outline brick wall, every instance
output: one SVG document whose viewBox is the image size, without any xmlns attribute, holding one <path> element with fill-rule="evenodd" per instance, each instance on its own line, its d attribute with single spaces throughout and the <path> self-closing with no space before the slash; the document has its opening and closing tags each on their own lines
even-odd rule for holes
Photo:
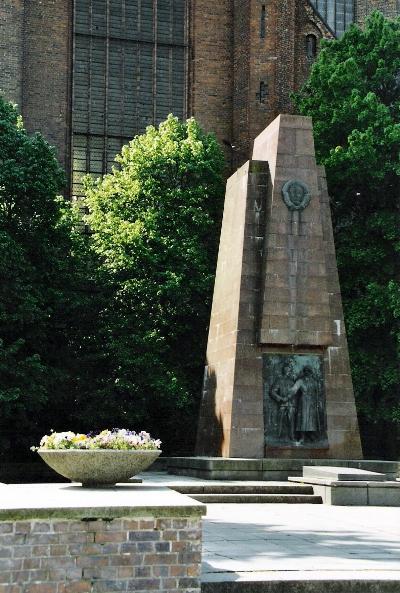
<svg viewBox="0 0 400 593">
<path fill-rule="evenodd" d="M 394 18 L 400 14 L 400 0 L 355 0 L 355 19 L 358 24 L 363 24 L 367 16 L 374 10 L 378 10 L 382 12 L 386 17 L 390 18 Z"/>
<path fill-rule="evenodd" d="M 40 131 L 50 143 L 56 147 L 60 163 L 67 169 L 69 168 L 70 120 L 71 29 L 72 13 L 72 0 L 42 0 L 33 2 L 25 2 L 24 32 L 24 54 L 22 111 L 26 128 L 30 132 Z"/>
<path fill-rule="evenodd" d="M 314 34 L 318 39 L 333 36 L 306 0 L 288 2 L 257 0 L 234 0 L 229 8 L 226 2 L 216 3 L 211 0 L 196 0 L 193 5 L 191 30 L 192 52 L 191 112 L 207 130 L 215 131 L 219 141 L 228 140 L 234 145 L 233 152 L 226 151 L 233 170 L 249 158 L 252 141 L 280 112 L 292 112 L 290 93 L 305 81 L 311 64 L 307 59 L 305 39 L 307 34 Z"/>
<path fill-rule="evenodd" d="M 189 60 L 190 68 L 189 113 L 197 118 L 206 131 L 215 133 L 220 141 L 232 142 L 232 50 L 233 34 L 232 30 L 233 8 L 233 0 L 193 0 L 191 4 L 190 23 L 190 38 L 191 52 Z M 230 158 L 230 150 L 226 148 L 228 161 Z"/>
<path fill-rule="evenodd" d="M 260 0 L 236 0 L 234 4 L 234 87 L 233 110 L 233 135 L 234 143 L 238 148 L 237 152 L 236 167 L 248 159 L 253 139 L 274 119 L 279 111 L 289 111 L 289 93 L 293 88 L 294 41 L 295 37 L 294 16 L 295 0 L 283 4 L 277 1 L 267 2 Z"/>
<path fill-rule="evenodd" d="M 275 91 L 277 97 L 276 104 L 276 114 L 290 112 L 291 108 L 290 93 L 294 86 L 294 57 L 295 45 L 296 17 L 295 2 L 292 0 L 289 2 L 285 2 L 281 9 L 278 9 L 277 38 L 278 55 L 277 56 L 277 77 Z"/>
<path fill-rule="evenodd" d="M 265 2 L 261 0 L 252 0 L 250 30 L 251 37 L 250 46 L 250 73 L 249 114 L 249 127 L 246 145 L 247 152 L 246 158 L 250 157 L 251 146 L 255 137 L 274 119 L 280 97 L 279 93 L 278 76 L 281 60 L 280 50 L 277 36 L 283 14 L 287 10 L 288 2 L 283 6 L 278 2 Z M 285 55 L 284 62 L 289 59 L 289 55 Z M 265 29 L 265 36 L 262 35 L 262 29 Z"/>
<path fill-rule="evenodd" d="M 156 590 L 166 593 L 200 593 L 199 575 L 201 556 L 201 533 L 200 520 L 191 518 L 154 518 L 132 519 L 124 518 L 109 520 L 52 520 L 6 521 L 0 522 L 0 593 L 109 593 L 117 591 L 134 591 L 146 593 Z"/>
<path fill-rule="evenodd" d="M 293 109 L 289 95 L 304 82 L 308 75 L 311 62 L 307 59 L 305 39 L 308 34 L 314 34 L 319 42 L 320 37 L 333 37 L 330 32 L 307 1 L 296 2 L 292 0 L 287 2 L 256 0 L 236 0 L 234 4 L 234 63 L 233 128 L 233 142 L 238 147 L 235 164 L 238 166 L 248 159 L 253 140 L 279 113 L 291 113 Z"/>
<path fill-rule="evenodd" d="M 22 76 L 23 42 L 23 22 L 24 0 L 3 0 L 0 4 L 0 61 L 1 65 L 0 72 L 0 93 L 8 100 L 21 106 L 22 100 Z"/>
<path fill-rule="evenodd" d="M 250 118 L 249 110 L 251 100 L 250 96 L 251 72 L 250 64 L 251 42 L 250 20 L 251 0 L 234 0 L 234 18 L 233 25 L 234 37 L 233 60 L 233 110 L 232 114 L 233 128 L 233 142 L 237 149 L 235 156 L 235 163 L 236 167 L 247 159 Z"/>
</svg>

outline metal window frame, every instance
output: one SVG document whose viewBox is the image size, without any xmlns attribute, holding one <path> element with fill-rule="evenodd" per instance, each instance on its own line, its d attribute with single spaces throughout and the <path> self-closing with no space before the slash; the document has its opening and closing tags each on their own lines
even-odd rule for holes
<svg viewBox="0 0 400 593">
<path fill-rule="evenodd" d="M 159 105 L 168 104 L 168 111 L 177 110 L 175 102 L 176 86 L 173 75 L 178 63 L 182 62 L 181 83 L 182 87 L 178 92 L 179 116 L 186 119 L 188 110 L 189 34 L 189 0 L 169 0 L 169 30 L 167 34 L 168 40 L 164 37 L 160 40 L 158 32 L 158 15 L 159 3 L 166 0 L 104 0 L 104 19 L 100 30 L 95 29 L 94 7 L 95 0 L 86 0 L 89 9 L 87 26 L 78 24 L 79 4 L 85 0 L 74 0 L 72 82 L 71 193 L 79 197 L 76 188 L 76 173 L 80 174 L 80 169 L 76 169 L 75 142 L 85 146 L 86 173 L 92 173 L 93 156 L 100 148 L 95 146 L 101 139 L 102 145 L 102 175 L 110 169 L 111 160 L 124 144 L 137 134 L 142 132 L 148 123 L 157 124 L 167 115 L 160 115 Z M 152 59 L 151 66 L 151 92 L 152 102 L 148 122 L 143 124 L 148 118 L 140 108 L 146 103 L 140 93 L 149 93 L 142 75 L 143 61 L 148 57 L 146 47 L 151 50 Z M 83 72 L 82 77 L 87 76 L 87 85 L 81 83 L 81 89 L 87 88 L 87 93 L 83 92 L 80 98 L 80 109 L 75 109 L 79 91 L 77 84 L 79 64 L 79 42 L 83 48 L 85 38 L 88 46 L 87 73 Z M 121 51 L 121 82 L 120 105 L 116 111 L 118 87 L 112 87 L 110 60 L 117 55 L 118 43 Z M 126 104 L 129 94 L 126 90 L 127 61 L 129 48 L 135 47 L 134 59 L 129 62 L 134 75 L 130 80 L 135 88 L 130 105 L 131 111 L 129 125 Z M 92 78 L 96 76 L 94 55 L 103 40 L 105 55 L 101 74 L 104 78 L 104 84 L 95 85 Z M 130 1 L 137 7 L 137 25 L 136 40 L 132 34 L 132 28 L 128 31 L 127 13 Z M 143 8 L 152 7 L 152 38 L 146 38 L 146 30 L 142 28 Z M 99 117 L 95 118 L 93 109 L 96 99 L 92 94 L 96 93 L 103 97 L 102 113 L 104 114 L 101 131 L 95 129 L 99 127 Z M 120 4 L 120 18 L 117 11 L 117 19 L 120 23 L 119 29 L 112 25 L 112 8 L 114 2 Z M 164 91 L 168 99 L 158 94 L 159 77 L 163 77 Z M 173 38 L 175 25 L 184 33 L 180 40 Z M 174 21 L 176 8 L 178 2 L 181 19 L 178 24 Z M 80 121 L 86 125 L 79 125 L 79 114 L 84 114 Z M 159 69 L 160 60 L 163 55 L 163 67 Z M 167 70 L 165 66 L 165 53 L 167 53 Z M 119 126 L 114 123 L 119 116 Z M 115 147 L 119 142 L 119 148 L 115 153 Z M 118 127 L 121 134 L 114 133 Z"/>
<path fill-rule="evenodd" d="M 330 28 L 339 36 L 344 33 L 351 23 L 352 24 L 355 20 L 354 0 L 310 0 L 311 3 Z M 338 29 L 338 3 L 339 1 L 343 3 L 343 31 Z"/>
</svg>

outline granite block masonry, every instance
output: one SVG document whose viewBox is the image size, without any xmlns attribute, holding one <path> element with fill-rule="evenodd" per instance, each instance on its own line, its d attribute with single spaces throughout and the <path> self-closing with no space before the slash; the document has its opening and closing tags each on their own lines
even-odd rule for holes
<svg viewBox="0 0 400 593">
<path fill-rule="evenodd" d="M 255 139 L 252 159 L 228 179 L 207 350 L 207 356 L 196 448 L 196 454 L 232 458 L 311 458 L 360 459 L 362 455 L 353 391 L 334 246 L 329 199 L 324 169 L 316 164 L 311 118 L 281 114 Z"/>
</svg>

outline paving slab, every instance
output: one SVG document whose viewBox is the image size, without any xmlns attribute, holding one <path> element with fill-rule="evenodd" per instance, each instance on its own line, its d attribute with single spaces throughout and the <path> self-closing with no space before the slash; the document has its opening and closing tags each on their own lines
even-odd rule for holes
<svg viewBox="0 0 400 593">
<path fill-rule="evenodd" d="M 316 505 L 256 504 L 214 504 L 208 506 L 208 516 L 204 519 L 202 593 L 400 593 L 400 508 L 376 507 L 338 507 Z M 200 487 L 224 485 L 230 487 L 244 485 L 241 481 L 204 480 L 186 476 L 167 475 L 163 473 L 147 472 L 141 476 L 145 482 L 167 486 L 176 484 Z M 244 483 L 248 486 L 266 485 L 262 480 Z M 363 483 L 355 480 L 352 485 L 356 488 L 361 488 Z M 380 483 L 390 491 L 390 482 Z M 284 485 L 288 482 L 275 482 L 275 486 Z"/>
<path fill-rule="evenodd" d="M 389 592 L 400 592 L 400 509 L 379 507 L 330 507 L 314 505 L 241 505 L 239 514 L 235 505 L 226 504 L 208 506 L 208 516 L 204 519 L 202 591 L 219 593 L 240 591 L 291 592 L 291 587 L 283 587 L 282 583 L 292 584 L 296 593 L 304 591 L 337 591 L 366 593 L 370 591 Z M 319 589 L 312 589 L 311 584 L 319 581 Z M 232 588 L 224 588 L 227 583 L 231 584 Z M 232 586 L 240 583 L 241 589 Z M 263 588 L 256 588 L 258 582 Z M 246 583 L 253 588 L 245 587 Z"/>
</svg>

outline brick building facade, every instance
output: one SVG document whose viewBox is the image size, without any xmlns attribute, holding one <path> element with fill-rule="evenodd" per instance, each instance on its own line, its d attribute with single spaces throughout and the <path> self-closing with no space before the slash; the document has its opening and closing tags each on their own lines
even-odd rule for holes
<svg viewBox="0 0 400 593">
<path fill-rule="evenodd" d="M 41 132 L 57 149 L 59 159 L 71 176 L 73 194 L 80 195 L 80 178 L 86 171 L 98 175 L 109 169 L 115 154 L 121 146 L 151 123 L 160 123 L 170 111 L 183 118 L 193 114 L 208 131 L 213 131 L 225 147 L 228 161 L 234 167 L 247 160 L 252 140 L 279 112 L 291 112 L 290 95 L 305 79 L 322 37 L 329 38 L 339 35 L 354 21 L 362 24 L 367 14 L 377 8 L 390 17 L 400 14 L 400 0 L 269 0 L 140 0 L 3 0 L 0 7 L 0 91 L 8 99 L 18 104 L 28 130 Z"/>
<path fill-rule="evenodd" d="M 371 11 L 375 10 L 379 10 L 389 18 L 394 18 L 400 14 L 400 0 L 356 0 L 356 8 L 355 19 L 358 24 L 362 25 L 366 17 Z"/>
<path fill-rule="evenodd" d="M 40 131 L 50 143 L 56 147 L 60 161 L 68 170 L 70 163 L 71 101 L 70 97 L 72 65 L 72 5 L 70 1 L 54 0 L 41 0 L 33 2 L 25 0 L 2 0 L 0 7 L 0 92 L 7 99 L 17 104 L 23 116 L 26 128 L 31 132 Z"/>
</svg>

